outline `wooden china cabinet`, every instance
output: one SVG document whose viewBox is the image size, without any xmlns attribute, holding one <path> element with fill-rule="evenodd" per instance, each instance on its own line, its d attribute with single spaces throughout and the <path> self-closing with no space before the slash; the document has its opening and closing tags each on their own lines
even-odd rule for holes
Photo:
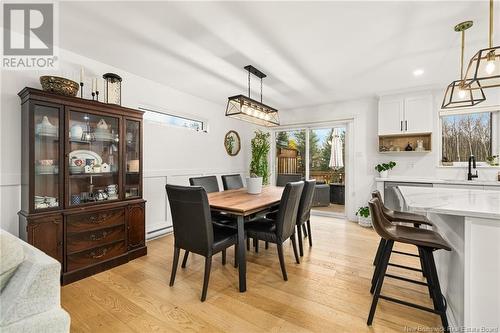
<svg viewBox="0 0 500 333">
<path fill-rule="evenodd" d="M 31 88 L 24 88 L 19 94 L 22 107 L 22 180 L 20 222 L 20 237 L 62 263 L 62 283 L 66 284 L 121 264 L 147 253 L 145 241 L 145 201 L 142 197 L 142 120 L 143 112 L 115 105 L 73 97 L 59 95 Z"/>
</svg>

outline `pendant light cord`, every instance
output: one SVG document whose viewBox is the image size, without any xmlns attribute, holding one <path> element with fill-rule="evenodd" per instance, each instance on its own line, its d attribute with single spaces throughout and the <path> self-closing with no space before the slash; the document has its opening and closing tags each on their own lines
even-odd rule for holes
<svg viewBox="0 0 500 333">
<path fill-rule="evenodd" d="M 251 74 L 249 69 L 248 71 L 248 96 L 250 99 L 251 89 L 250 87 L 251 83 Z"/>
<path fill-rule="evenodd" d="M 262 89 L 263 85 L 262 78 L 260 78 L 260 84 L 261 82 L 260 89 L 260 101 L 262 104 Z"/>
<path fill-rule="evenodd" d="M 463 29 L 461 32 L 461 51 L 460 68 L 460 79 L 463 81 L 464 76 L 463 71 L 464 53 L 465 37 L 465 32 Z"/>
<path fill-rule="evenodd" d="M 490 0 L 490 4 L 489 8 L 490 12 L 489 19 L 489 48 L 492 48 L 493 46 L 493 7 L 493 0 Z"/>
</svg>

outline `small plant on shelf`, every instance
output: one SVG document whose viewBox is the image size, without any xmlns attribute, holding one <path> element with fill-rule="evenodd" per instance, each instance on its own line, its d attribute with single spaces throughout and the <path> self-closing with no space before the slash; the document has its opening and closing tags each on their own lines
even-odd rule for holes
<svg viewBox="0 0 500 333">
<path fill-rule="evenodd" d="M 387 163 L 377 164 L 375 167 L 375 169 L 379 172 L 381 177 L 385 179 L 388 175 L 388 171 L 393 169 L 396 165 L 396 162 L 392 161 L 391 161 Z"/>
<path fill-rule="evenodd" d="M 371 227 L 372 225 L 372 219 L 371 219 L 369 207 L 365 206 L 364 207 L 360 207 L 356 213 L 356 214 L 358 217 L 358 222 L 361 226 L 366 227 Z"/>
</svg>

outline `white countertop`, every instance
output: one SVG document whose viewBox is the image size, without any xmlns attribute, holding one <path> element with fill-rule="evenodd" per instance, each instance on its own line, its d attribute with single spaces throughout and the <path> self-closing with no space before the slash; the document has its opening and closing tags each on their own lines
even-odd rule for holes
<svg viewBox="0 0 500 333">
<path fill-rule="evenodd" d="M 378 182 L 410 182 L 421 183 L 444 184 L 471 185 L 486 186 L 500 186 L 500 182 L 493 180 L 484 180 L 476 179 L 469 181 L 465 179 L 464 180 L 446 179 L 427 178 L 421 177 L 416 177 L 394 176 L 389 176 L 391 177 L 383 178 L 378 177 L 374 179 Z"/>
<path fill-rule="evenodd" d="M 500 223 L 500 191 L 465 189 L 434 188 L 420 187 L 400 186 L 399 188 L 408 206 L 413 209 L 436 213 L 461 216 L 498 219 Z"/>
</svg>

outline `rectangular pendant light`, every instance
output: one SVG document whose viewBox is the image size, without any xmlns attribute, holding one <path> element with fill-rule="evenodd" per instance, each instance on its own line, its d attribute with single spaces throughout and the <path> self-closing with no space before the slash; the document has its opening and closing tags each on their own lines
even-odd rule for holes
<svg viewBox="0 0 500 333">
<path fill-rule="evenodd" d="M 249 122 L 263 126 L 279 126 L 279 121 L 278 110 L 275 109 L 257 101 L 243 95 L 237 95 L 228 98 L 228 101 L 226 111 L 226 116 Z"/>
<path fill-rule="evenodd" d="M 262 79 L 267 76 L 259 70 L 252 66 L 249 65 L 244 67 L 248 72 L 248 97 L 240 94 L 235 96 L 229 97 L 226 109 L 226 116 L 263 126 L 271 127 L 272 126 L 279 126 L 279 119 L 278 110 L 262 103 Z M 251 98 L 250 97 L 250 73 L 260 78 L 261 86 L 261 100 L 260 102 Z"/>
</svg>

